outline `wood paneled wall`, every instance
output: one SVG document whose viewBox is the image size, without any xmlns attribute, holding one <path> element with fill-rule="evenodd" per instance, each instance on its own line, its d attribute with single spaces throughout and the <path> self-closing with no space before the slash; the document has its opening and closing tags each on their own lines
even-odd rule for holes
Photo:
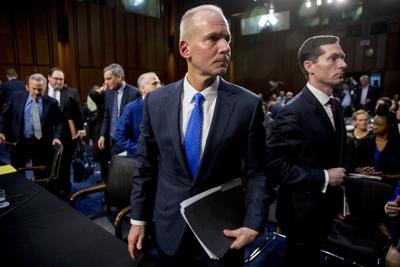
<svg viewBox="0 0 400 267">
<path fill-rule="evenodd" d="M 104 67 L 114 62 L 123 65 L 127 82 L 136 85 L 137 76 L 146 71 L 155 71 L 164 83 L 172 82 L 183 77 L 186 71 L 186 63 L 179 54 L 178 47 L 179 21 L 184 11 L 196 4 L 195 0 L 188 1 L 162 0 L 161 18 L 153 18 L 125 12 L 120 4 L 115 8 L 99 4 L 103 1 L 49 0 L 28 1 L 20 0 L 0 2 L 0 8 L 3 14 L 0 18 L 0 79 L 5 80 L 4 70 L 9 67 L 16 68 L 22 79 L 34 72 L 47 74 L 49 67 L 60 66 L 64 68 L 69 85 L 80 90 L 83 101 L 93 84 L 102 84 L 103 78 L 102 71 Z M 283 81 L 285 90 L 299 91 L 305 82 L 297 64 L 297 50 L 303 40 L 312 35 L 319 34 L 334 34 L 340 36 L 348 65 L 347 73 L 379 72 L 383 73 L 385 94 L 390 96 L 398 91 L 400 80 L 400 17 L 393 18 L 377 17 L 375 21 L 389 20 L 389 33 L 369 35 L 373 19 L 354 22 L 345 22 L 333 24 L 323 27 L 302 27 L 292 20 L 290 31 L 266 32 L 250 36 L 240 36 L 240 22 L 238 17 L 230 17 L 232 32 L 232 64 L 225 78 L 248 88 L 253 91 L 269 95 L 268 80 Z M 57 26 L 59 18 L 66 17 L 66 28 L 68 32 L 68 39 L 65 43 L 58 40 L 59 30 Z M 361 23 L 363 34 L 358 37 L 346 37 L 346 27 Z M 365 48 L 360 46 L 360 40 L 370 39 L 370 47 L 374 48 L 375 54 L 371 57 L 365 56 Z"/>
<path fill-rule="evenodd" d="M 78 88 L 82 99 L 86 99 L 87 93 L 94 84 L 103 84 L 103 68 L 112 63 L 119 63 L 124 67 L 126 82 L 136 85 L 137 78 L 142 72 L 152 71 L 156 72 L 162 81 L 167 82 L 168 72 L 167 62 L 169 49 L 168 36 L 168 19 L 163 16 L 159 19 L 125 12 L 121 5 L 114 8 L 94 2 L 67 0 L 61 0 L 53 1 L 49 0 L 29 1 L 17 0 L 12 3 L 4 1 L 0 3 L 0 8 L 3 14 L 0 19 L 0 79 L 5 80 L 5 69 L 14 66 L 22 79 L 34 72 L 40 72 L 46 75 L 49 69 L 55 65 L 64 68 L 69 86 Z M 66 17 L 68 40 L 64 42 L 58 41 L 59 28 L 57 24 L 62 16 Z"/>
<path fill-rule="evenodd" d="M 241 36 L 240 31 L 240 17 L 231 17 L 233 41 L 232 46 L 232 63 L 233 81 L 256 92 L 262 93 L 266 96 L 270 96 L 268 81 L 271 80 L 284 82 L 283 89 L 298 92 L 305 85 L 305 79 L 300 70 L 297 59 L 297 51 L 304 40 L 313 35 L 326 34 L 338 35 L 341 39 L 341 45 L 346 55 L 346 61 L 348 65 L 346 73 L 365 73 L 378 72 L 383 73 L 384 95 L 390 96 L 399 91 L 398 86 L 400 82 L 400 30 L 392 27 L 391 32 L 374 35 L 369 34 L 373 20 L 361 21 L 364 34 L 358 37 L 346 37 L 346 28 L 355 22 L 337 23 L 322 27 L 301 27 L 291 22 L 291 30 L 275 32 L 264 32 L 255 35 Z M 390 19 L 388 23 L 400 25 L 400 18 Z M 369 57 L 364 53 L 369 48 L 374 49 L 374 55 Z M 370 40 L 370 45 L 366 47 L 360 45 L 361 40 Z M 384 20 L 389 18 L 379 18 Z"/>
</svg>

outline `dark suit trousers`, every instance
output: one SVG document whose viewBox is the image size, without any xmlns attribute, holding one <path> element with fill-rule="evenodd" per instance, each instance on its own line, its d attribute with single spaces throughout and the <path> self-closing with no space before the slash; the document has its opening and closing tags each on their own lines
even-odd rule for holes
<svg viewBox="0 0 400 267">
<path fill-rule="evenodd" d="M 51 143 L 41 141 L 34 138 L 25 139 L 27 138 L 21 138 L 15 147 L 12 147 L 10 153 L 11 165 L 18 168 L 26 167 L 27 162 L 30 160 L 32 161 L 32 165 L 37 166 L 42 165 L 46 166 L 50 166 L 52 160 L 50 157 L 51 153 Z M 45 171 L 35 171 L 34 175 L 36 179 L 48 178 L 50 174 L 50 169 Z"/>
<path fill-rule="evenodd" d="M 69 138 L 64 138 L 61 140 L 63 147 L 63 152 L 60 166 L 60 170 L 59 174 L 60 178 L 60 185 L 61 193 L 63 197 L 68 197 L 71 191 L 71 167 L 72 159 L 76 146 L 77 142 Z"/>
<path fill-rule="evenodd" d="M 294 208 L 290 206 L 287 212 L 289 215 L 287 226 L 283 227 L 286 235 L 286 249 L 283 261 L 283 267 L 301 266 L 314 267 L 319 266 L 320 258 L 320 249 L 328 234 L 335 211 L 334 202 L 330 201 L 328 193 L 324 194 L 321 193 L 320 198 L 313 198 L 306 194 L 293 193 L 292 200 L 297 202 L 294 210 L 289 210 Z M 307 200 L 301 198 L 309 198 L 308 202 Z M 308 205 L 312 202 L 312 206 Z"/>
<path fill-rule="evenodd" d="M 229 250 L 222 259 L 218 260 L 214 260 L 210 259 L 194 235 L 188 227 L 187 227 L 182 241 L 175 255 L 170 256 L 165 254 L 159 247 L 158 250 L 158 256 L 157 260 L 158 266 L 165 267 L 187 266 L 194 267 L 238 267 L 243 266 L 244 262 L 243 255 L 243 250 Z"/>
</svg>

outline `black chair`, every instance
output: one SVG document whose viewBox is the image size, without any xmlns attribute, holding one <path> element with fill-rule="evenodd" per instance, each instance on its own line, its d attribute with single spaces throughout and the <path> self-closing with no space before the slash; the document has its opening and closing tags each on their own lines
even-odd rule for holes
<svg viewBox="0 0 400 267">
<path fill-rule="evenodd" d="M 334 257 L 341 259 L 349 265 L 360 266 L 383 266 L 385 253 L 389 243 L 388 235 L 382 230 L 386 228 L 384 224 L 387 219 L 384 210 L 384 206 L 389 199 L 393 196 L 394 187 L 388 184 L 382 182 L 364 178 L 346 178 L 344 185 L 348 204 L 349 205 L 350 215 L 343 219 L 335 218 L 324 249 L 328 255 L 333 254 Z"/>
<path fill-rule="evenodd" d="M 34 178 L 33 181 L 35 183 L 46 186 L 55 181 L 59 179 L 59 174 L 61 159 L 62 159 L 63 147 L 61 144 L 57 144 L 52 146 L 52 148 L 50 152 L 52 161 L 50 162 L 52 163 L 47 166 L 43 165 L 38 166 L 38 165 L 24 167 L 17 170 L 20 172 L 27 171 L 44 172 L 49 173 L 48 177 L 38 179 Z"/>
<path fill-rule="evenodd" d="M 122 222 L 124 217 L 130 210 L 130 196 L 132 183 L 133 173 L 136 166 L 136 160 L 132 158 L 123 156 L 116 155 L 111 159 L 111 164 L 109 168 L 107 182 L 88 188 L 79 191 L 71 195 L 69 199 L 70 205 L 74 207 L 77 200 L 84 196 L 98 192 L 105 192 L 105 211 L 100 214 L 96 214 L 90 218 L 95 221 L 101 220 L 103 226 L 106 221 L 110 224 L 112 223 L 106 219 L 111 219 L 113 222 L 113 226 L 109 227 L 106 225 L 107 229 L 114 228 L 114 235 L 122 239 L 124 238 L 122 231 Z"/>
</svg>

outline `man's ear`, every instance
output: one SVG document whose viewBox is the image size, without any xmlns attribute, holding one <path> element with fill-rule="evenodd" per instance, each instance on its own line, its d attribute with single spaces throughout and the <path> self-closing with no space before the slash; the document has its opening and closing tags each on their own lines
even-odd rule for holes
<svg viewBox="0 0 400 267">
<path fill-rule="evenodd" d="M 308 73 L 308 74 L 313 75 L 314 73 L 314 63 L 312 61 L 306 60 L 303 63 L 303 65 L 305 69 Z"/>
<path fill-rule="evenodd" d="M 179 43 L 179 51 L 181 56 L 186 59 L 190 58 L 190 51 L 189 47 L 188 42 L 184 40 L 180 40 Z"/>
</svg>

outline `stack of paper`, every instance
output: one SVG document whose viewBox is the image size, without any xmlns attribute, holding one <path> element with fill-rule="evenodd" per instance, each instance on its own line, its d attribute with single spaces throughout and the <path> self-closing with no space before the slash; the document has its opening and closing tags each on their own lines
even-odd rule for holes
<svg viewBox="0 0 400 267">
<path fill-rule="evenodd" d="M 349 176 L 351 178 L 363 178 L 377 180 L 382 180 L 382 177 L 378 176 L 367 175 L 363 174 L 355 173 L 350 173 Z"/>
<path fill-rule="evenodd" d="M 215 187 L 186 200 L 181 203 L 181 214 L 210 258 L 215 259 L 219 259 L 228 251 L 233 240 L 222 233 L 224 229 L 232 230 L 242 227 L 245 209 L 244 202 L 244 194 L 240 178 L 238 178 L 228 183 Z"/>
</svg>

